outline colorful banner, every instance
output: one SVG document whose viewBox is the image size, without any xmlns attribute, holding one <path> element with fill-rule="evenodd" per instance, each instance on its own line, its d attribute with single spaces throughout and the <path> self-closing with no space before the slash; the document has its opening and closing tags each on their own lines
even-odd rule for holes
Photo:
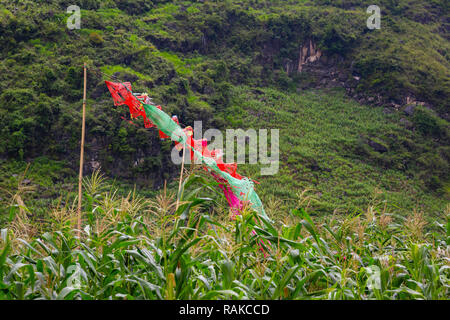
<svg viewBox="0 0 450 320">
<path fill-rule="evenodd" d="M 185 148 L 190 151 L 191 160 L 200 161 L 205 165 L 205 168 L 214 178 L 218 182 L 221 189 L 224 193 L 230 207 L 235 215 L 239 214 L 242 208 L 247 204 L 259 214 L 269 219 L 265 212 L 261 201 L 254 189 L 254 182 L 248 178 L 241 176 L 236 172 L 237 168 L 237 163 L 224 163 L 222 157 L 222 150 L 210 150 L 208 149 L 206 140 L 197 140 L 193 139 L 193 131 L 191 127 L 181 128 L 179 124 L 176 116 L 171 117 L 162 110 L 162 108 L 151 103 L 151 99 L 146 95 L 139 96 L 134 94 L 131 89 L 131 83 L 127 82 L 123 83 L 117 83 L 105 81 L 112 96 L 116 106 L 125 105 L 129 107 L 131 118 L 143 117 L 145 128 L 156 127 L 159 129 L 161 138 L 169 137 L 175 144 L 178 150 Z"/>
</svg>

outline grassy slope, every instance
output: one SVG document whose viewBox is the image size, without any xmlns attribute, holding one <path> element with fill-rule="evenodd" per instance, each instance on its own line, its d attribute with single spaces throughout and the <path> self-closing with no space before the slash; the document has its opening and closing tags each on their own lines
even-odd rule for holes
<svg viewBox="0 0 450 320">
<path fill-rule="evenodd" d="M 244 172 L 261 182 L 260 191 L 266 201 L 273 199 L 283 199 L 292 206 L 297 194 L 305 189 L 311 189 L 315 199 L 312 204 L 316 211 L 333 212 L 351 212 L 358 209 L 364 209 L 375 202 L 385 202 L 391 211 L 408 212 L 414 209 L 427 211 L 432 217 L 441 215 L 446 202 L 442 197 L 430 195 L 420 179 L 408 172 L 394 166 L 404 166 L 396 157 L 405 150 L 398 146 L 401 140 L 415 135 L 397 124 L 399 115 L 395 114 L 385 115 L 381 109 L 359 105 L 345 97 L 342 91 L 307 91 L 299 94 L 295 93 L 287 94 L 271 89 L 254 90 L 247 87 L 235 88 L 236 97 L 227 119 L 234 128 L 280 128 L 280 174 L 261 178 L 259 169 L 246 164 Z M 373 150 L 361 141 L 361 137 L 384 138 L 390 135 L 396 135 L 387 153 L 381 154 Z M 383 166 L 383 161 L 393 161 L 391 165 Z M 370 156 L 361 152 L 360 147 L 372 154 Z"/>
</svg>

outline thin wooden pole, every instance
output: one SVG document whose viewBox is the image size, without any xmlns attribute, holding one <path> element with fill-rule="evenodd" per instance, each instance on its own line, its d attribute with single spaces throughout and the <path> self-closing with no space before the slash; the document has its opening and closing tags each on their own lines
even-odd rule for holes
<svg viewBox="0 0 450 320">
<path fill-rule="evenodd" d="M 178 195 L 177 197 L 176 210 L 178 210 L 180 197 L 181 186 L 183 175 L 184 167 L 185 157 L 185 153 L 186 145 L 184 145 L 183 148 L 182 163 L 180 175 L 179 182 Z"/>
<path fill-rule="evenodd" d="M 79 171 L 78 188 L 78 201 L 77 216 L 77 220 L 78 238 L 81 239 L 81 221 L 82 215 L 81 211 L 82 195 L 82 184 L 83 168 L 84 152 L 85 130 L 86 103 L 86 97 L 87 75 L 87 67 L 85 62 L 84 65 L 84 83 L 83 96 L 82 119 L 82 129 L 81 138 L 80 161 Z"/>
</svg>

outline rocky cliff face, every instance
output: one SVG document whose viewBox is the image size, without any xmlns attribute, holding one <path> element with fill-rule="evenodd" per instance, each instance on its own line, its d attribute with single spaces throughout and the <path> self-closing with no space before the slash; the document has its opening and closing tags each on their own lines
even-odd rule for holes
<svg viewBox="0 0 450 320">
<path fill-rule="evenodd" d="M 325 88 L 342 87 L 346 89 L 347 94 L 362 104 L 367 104 L 377 106 L 384 106 L 386 113 L 397 111 L 403 111 L 407 116 L 411 116 L 416 106 L 423 106 L 432 109 L 432 105 L 426 102 L 417 100 L 412 94 L 408 93 L 399 101 L 391 101 L 379 94 L 373 95 L 363 93 L 356 90 L 358 84 L 361 80 L 362 76 L 353 72 L 352 65 L 345 65 L 344 58 L 337 55 L 328 56 L 322 52 L 318 46 L 312 39 L 307 39 L 300 47 L 298 57 L 298 61 L 294 62 L 288 59 L 285 60 L 285 71 L 292 76 L 295 72 L 300 75 L 300 79 L 298 86 L 298 90 L 313 88 Z M 448 113 L 440 114 L 443 119 L 450 118 Z"/>
<path fill-rule="evenodd" d="M 300 49 L 299 56 L 298 66 L 297 70 L 299 73 L 302 72 L 304 66 L 308 64 L 313 63 L 317 61 L 321 58 L 322 54 L 321 50 L 317 48 L 317 46 L 310 38 L 310 40 L 303 44 Z"/>
<path fill-rule="evenodd" d="M 347 66 L 343 65 L 343 58 L 336 55 L 332 56 L 327 56 L 319 49 L 317 44 L 313 40 L 309 39 L 300 46 L 296 70 L 297 74 L 300 75 L 299 89 L 318 88 L 347 87 L 347 83 L 350 79 L 354 86 L 355 82 L 359 81 L 360 77 L 351 77 Z M 290 70 L 292 75 L 294 69 L 289 65 L 286 66 L 286 71 Z"/>
</svg>

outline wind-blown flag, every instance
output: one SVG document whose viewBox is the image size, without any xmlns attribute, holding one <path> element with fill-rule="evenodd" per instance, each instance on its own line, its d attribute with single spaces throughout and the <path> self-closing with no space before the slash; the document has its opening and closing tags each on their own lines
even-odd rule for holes
<svg viewBox="0 0 450 320">
<path fill-rule="evenodd" d="M 132 93 L 131 88 L 131 83 L 127 82 L 123 83 L 105 82 L 114 100 L 114 105 L 128 105 L 131 118 L 142 116 L 144 120 L 144 124 L 146 128 L 155 127 L 159 128 L 161 138 L 170 137 L 174 142 L 178 149 L 185 148 L 189 149 L 192 160 L 199 160 L 205 165 L 205 169 L 209 172 L 219 184 L 219 186 L 224 193 L 230 207 L 236 216 L 242 208 L 246 202 L 259 214 L 269 220 L 264 210 L 262 203 L 255 190 L 253 181 L 248 178 L 237 174 L 237 163 L 223 163 L 221 150 L 210 150 L 208 149 L 206 140 L 194 140 L 191 126 L 183 129 L 179 125 L 176 116 L 171 117 L 164 112 L 161 107 L 151 104 L 150 100 L 147 100 Z"/>
</svg>

